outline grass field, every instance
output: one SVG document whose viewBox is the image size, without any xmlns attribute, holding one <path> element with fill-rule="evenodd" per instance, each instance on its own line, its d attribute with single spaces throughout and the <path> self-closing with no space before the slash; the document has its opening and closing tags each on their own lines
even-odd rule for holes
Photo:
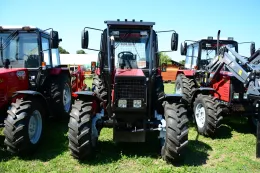
<svg viewBox="0 0 260 173">
<path fill-rule="evenodd" d="M 0 133 L 0 173 L 5 172 L 56 172 L 123 172 L 127 173 L 144 172 L 229 172 L 260 172 L 260 160 L 255 159 L 255 147 L 256 141 L 255 137 L 250 131 L 245 118 L 233 118 L 225 119 L 224 123 L 220 128 L 215 139 L 206 138 L 198 136 L 194 126 L 190 124 L 188 149 L 185 155 L 184 161 L 177 165 L 170 165 L 165 163 L 159 156 L 159 144 L 157 139 L 151 135 L 146 143 L 138 144 L 122 144 L 116 145 L 112 140 L 112 129 L 103 129 L 100 138 L 100 143 L 97 156 L 92 162 L 79 162 L 71 157 L 68 150 L 67 129 L 67 122 L 49 122 L 43 141 L 37 152 L 29 157 L 23 158 L 12 156 L 5 152 L 3 144 L 4 136 Z M 174 84 L 165 84 L 165 89 L 167 93 L 172 93 Z"/>
</svg>

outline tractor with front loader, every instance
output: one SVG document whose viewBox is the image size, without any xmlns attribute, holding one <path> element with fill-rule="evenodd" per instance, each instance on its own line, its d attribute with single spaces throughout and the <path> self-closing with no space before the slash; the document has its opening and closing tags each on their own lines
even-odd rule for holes
<svg viewBox="0 0 260 173">
<path fill-rule="evenodd" d="M 185 70 L 178 70 L 175 86 L 175 93 L 183 94 L 183 98 L 193 110 L 193 114 L 197 127 L 199 133 L 205 136 L 214 136 L 217 129 L 221 124 L 223 117 L 230 114 L 247 116 L 253 127 L 256 127 L 258 115 L 258 107 L 260 99 L 260 67 L 259 62 L 260 58 L 259 54 L 260 50 L 255 52 L 255 43 L 251 41 L 250 51 L 252 56 L 248 57 L 242 56 L 238 53 L 238 45 L 240 44 L 231 37 L 227 39 L 220 39 L 220 32 L 219 30 L 217 39 L 210 37 L 197 41 L 193 41 L 188 45 L 186 41 L 181 46 L 181 55 L 186 55 Z"/>
<path fill-rule="evenodd" d="M 102 128 L 107 127 L 113 128 L 113 140 L 116 142 L 145 142 L 147 132 L 158 132 L 161 145 L 161 154 L 164 160 L 169 161 L 175 161 L 181 158 L 182 154 L 186 147 L 188 142 L 188 120 L 186 115 L 187 111 L 181 101 L 182 95 L 165 94 L 161 73 L 159 68 L 158 43 L 157 34 L 152 27 L 156 24 L 152 22 L 134 21 L 118 21 L 105 21 L 107 27 L 102 31 L 99 54 L 95 76 L 93 77 L 92 91 L 88 91 L 76 92 L 77 96 L 71 110 L 70 116 L 68 137 L 69 141 L 69 148 L 73 157 L 80 159 L 93 159 L 92 157 L 95 153 L 99 135 Z M 82 32 L 82 49 L 94 49 L 88 47 L 89 41 L 88 26 Z M 178 34 L 174 32 L 171 39 L 171 50 L 176 52 L 178 41 Z"/>
<path fill-rule="evenodd" d="M 32 26 L 16 27 L 0 26 L 0 112 L 0 125 L 5 128 L 3 132 L 5 137 L 4 143 L 7 147 L 7 151 L 19 155 L 28 155 L 36 149 L 42 138 L 45 126 L 45 122 L 46 118 L 51 116 L 59 119 L 64 116 L 68 116 L 71 109 L 72 102 L 71 79 L 68 68 L 65 68 L 60 65 L 60 59 L 58 50 L 58 46 L 61 39 L 59 39 L 58 32 L 52 29 L 48 32 Z"/>
</svg>

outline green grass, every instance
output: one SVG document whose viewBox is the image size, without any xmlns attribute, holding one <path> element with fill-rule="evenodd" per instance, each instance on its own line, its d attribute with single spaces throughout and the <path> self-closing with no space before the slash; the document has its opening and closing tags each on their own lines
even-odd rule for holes
<svg viewBox="0 0 260 173">
<path fill-rule="evenodd" d="M 259 172 L 260 168 L 260 160 L 255 159 L 255 147 L 256 141 L 255 137 L 250 131 L 245 119 L 241 118 L 230 118 L 225 120 L 224 123 L 219 130 L 215 139 L 207 138 L 198 135 L 193 125 L 190 125 L 189 136 L 189 142 L 184 161 L 177 165 L 166 164 L 159 156 L 159 146 L 156 136 L 151 135 L 146 143 L 138 144 L 115 144 L 112 140 L 112 130 L 107 128 L 103 129 L 100 138 L 100 143 L 97 156 L 93 161 L 89 161 L 79 162 L 71 157 L 68 149 L 67 130 L 67 121 L 61 122 L 53 122 L 49 121 L 43 141 L 36 153 L 26 158 L 21 158 L 9 155 L 4 149 L 3 141 L 5 137 L 0 133 L 0 172 L 89 172 L 140 172 L 227 172 Z M 165 89 L 168 93 L 172 93 L 174 84 L 165 84 Z M 91 82 L 88 82 L 89 87 Z"/>
</svg>

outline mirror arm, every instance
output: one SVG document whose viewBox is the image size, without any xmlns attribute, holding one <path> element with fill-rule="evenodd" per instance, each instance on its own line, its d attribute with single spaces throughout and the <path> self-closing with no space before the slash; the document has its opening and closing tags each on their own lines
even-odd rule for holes
<svg viewBox="0 0 260 173">
<path fill-rule="evenodd" d="M 86 28 L 88 29 L 97 30 L 103 32 L 105 30 L 97 29 L 98 28 L 85 27 L 84 29 L 84 33 Z"/>
<path fill-rule="evenodd" d="M 175 52 L 173 51 L 169 50 L 171 51 L 158 51 L 154 53 L 156 54 L 166 52 Z"/>
</svg>

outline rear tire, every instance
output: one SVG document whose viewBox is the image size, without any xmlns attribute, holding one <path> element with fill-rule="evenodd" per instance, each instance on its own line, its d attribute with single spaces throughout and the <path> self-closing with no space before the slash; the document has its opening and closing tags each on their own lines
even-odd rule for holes
<svg viewBox="0 0 260 173">
<path fill-rule="evenodd" d="M 72 103 L 72 98 L 71 83 L 69 79 L 69 77 L 64 75 L 64 76 L 58 78 L 54 78 L 52 81 L 51 86 L 51 104 L 54 115 L 54 117 L 69 117 L 69 112 L 71 111 Z"/>
<path fill-rule="evenodd" d="M 183 99 L 189 103 L 190 104 L 191 104 L 193 92 L 195 91 L 195 84 L 193 80 L 194 79 L 190 79 L 188 78 L 183 74 L 179 74 L 177 77 L 175 84 L 175 93 L 178 94 L 183 94 Z"/>
<path fill-rule="evenodd" d="M 41 140 L 44 128 L 45 112 L 42 106 L 38 99 L 31 100 L 27 100 L 17 99 L 15 103 L 12 103 L 11 109 L 7 111 L 8 115 L 5 121 L 5 125 L 4 130 L 5 140 L 4 142 L 7 147 L 7 150 L 12 153 L 23 156 L 24 155 L 28 155 L 34 152 Z"/>
<path fill-rule="evenodd" d="M 107 91 L 105 85 L 99 77 L 100 76 L 96 75 L 93 77 L 92 90 L 95 93 L 101 98 L 105 101 L 107 101 Z M 104 107 L 101 105 L 104 103 L 100 103 L 100 107 Z"/>
<path fill-rule="evenodd" d="M 72 107 L 73 107 L 71 111 L 69 123 L 68 125 L 69 129 L 68 137 L 69 141 L 69 148 L 73 157 L 80 160 L 87 159 L 91 159 L 94 153 L 95 147 L 95 145 L 97 140 L 96 138 L 93 142 L 92 135 L 92 102 L 84 102 L 80 100 L 76 100 Z"/>
<path fill-rule="evenodd" d="M 181 158 L 186 147 L 188 143 L 188 125 L 187 110 L 185 109 L 183 104 L 179 104 L 175 103 L 171 104 L 167 102 L 164 102 L 163 107 L 164 105 L 164 114 L 166 122 L 166 136 L 164 144 L 161 151 L 162 158 L 166 161 L 169 162 L 179 161 Z"/>
<path fill-rule="evenodd" d="M 193 109 L 198 132 L 202 135 L 205 136 L 214 136 L 215 133 L 217 129 L 220 125 L 222 118 L 222 110 L 220 106 L 220 103 L 217 102 L 215 98 L 209 95 L 205 95 L 199 94 L 195 100 Z"/>
</svg>

